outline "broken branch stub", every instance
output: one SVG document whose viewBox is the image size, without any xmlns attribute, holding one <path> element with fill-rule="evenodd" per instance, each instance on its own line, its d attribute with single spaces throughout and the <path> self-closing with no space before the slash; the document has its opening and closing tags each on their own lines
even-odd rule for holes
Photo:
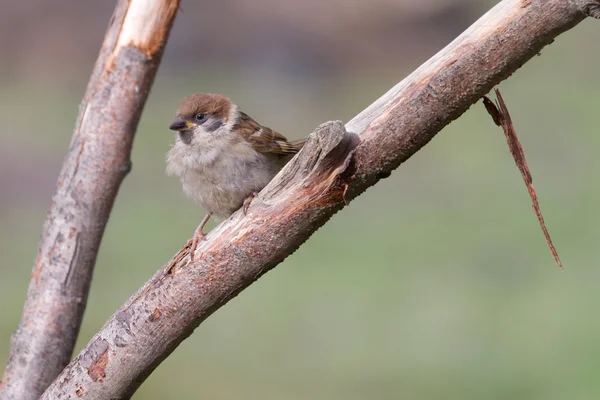
<svg viewBox="0 0 600 400">
<path fill-rule="evenodd" d="M 270 199 L 268 203 L 273 203 L 284 193 L 291 194 L 293 198 L 298 197 L 295 193 L 298 187 L 311 192 L 317 197 L 322 197 L 339 183 L 340 176 L 348 168 L 353 149 L 359 141 L 357 136 L 346 132 L 344 125 L 341 121 L 331 121 L 322 124 L 309 136 L 305 145 L 301 150 L 298 156 L 291 160 L 282 170 L 265 188 L 259 195 L 259 199 Z"/>
</svg>

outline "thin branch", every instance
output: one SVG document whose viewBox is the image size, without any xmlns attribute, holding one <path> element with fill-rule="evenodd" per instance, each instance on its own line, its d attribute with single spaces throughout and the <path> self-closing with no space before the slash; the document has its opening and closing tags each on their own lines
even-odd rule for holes
<svg viewBox="0 0 600 400">
<path fill-rule="evenodd" d="M 10 358 L 0 385 L 0 398 L 5 399 L 37 399 L 69 362 L 80 326 L 87 299 L 92 273 L 101 239 L 119 186 L 131 167 L 130 154 L 135 131 L 162 55 L 162 51 L 178 6 L 178 0 L 121 0 L 116 7 L 82 103 L 69 151 L 65 159 L 42 233 L 20 325 L 12 338 Z"/>
<path fill-rule="evenodd" d="M 560 34 L 574 26 L 599 7 L 599 1 L 559 0 L 503 0 L 458 38 L 345 126 L 338 122 L 325 123 L 311 135 L 306 146 L 253 201 L 246 217 L 239 211 L 212 231 L 198 249 L 193 264 L 189 260 L 189 243 L 118 310 L 43 395 L 44 399 L 67 398 L 101 399 L 128 398 L 146 378 L 201 322 L 293 252 L 346 203 L 389 174 L 428 142 L 446 125 L 458 117 L 493 87 L 511 74 Z"/>
</svg>

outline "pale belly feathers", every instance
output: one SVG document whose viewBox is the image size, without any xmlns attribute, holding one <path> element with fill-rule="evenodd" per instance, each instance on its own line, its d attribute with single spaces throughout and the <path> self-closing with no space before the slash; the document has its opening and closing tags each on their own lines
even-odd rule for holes
<svg viewBox="0 0 600 400">
<path fill-rule="evenodd" d="M 187 145 L 178 140 L 167 155 L 167 173 L 180 177 L 184 193 L 207 210 L 213 212 L 216 216 L 227 217 L 242 206 L 244 200 L 254 192 L 258 192 L 271 181 L 280 169 L 279 163 L 254 150 L 245 142 L 230 142 L 221 140 L 222 145 L 216 145 L 213 141 L 210 146 Z"/>
</svg>

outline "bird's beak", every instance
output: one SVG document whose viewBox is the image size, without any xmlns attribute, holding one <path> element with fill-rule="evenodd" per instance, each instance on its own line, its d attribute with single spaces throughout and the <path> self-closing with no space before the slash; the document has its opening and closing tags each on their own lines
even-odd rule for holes
<svg viewBox="0 0 600 400">
<path fill-rule="evenodd" d="M 173 122 L 169 125 L 169 129 L 172 130 L 177 131 L 181 131 L 192 128 L 193 126 L 194 125 L 190 122 L 184 119 L 179 116 L 177 116 Z"/>
</svg>

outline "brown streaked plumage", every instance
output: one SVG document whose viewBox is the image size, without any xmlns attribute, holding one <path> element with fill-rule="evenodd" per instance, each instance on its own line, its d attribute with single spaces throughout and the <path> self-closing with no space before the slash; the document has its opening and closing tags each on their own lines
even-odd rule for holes
<svg viewBox="0 0 600 400">
<path fill-rule="evenodd" d="M 275 131 L 267 127 L 263 127 L 245 113 L 240 112 L 236 123 L 233 127 L 233 130 L 239 133 L 244 139 L 248 141 L 255 150 L 262 153 L 272 153 L 283 156 L 297 153 L 305 143 L 304 139 L 297 141 L 289 142 L 286 137 Z"/>
<path fill-rule="evenodd" d="M 184 99 L 177 110 L 175 119 L 169 128 L 178 132 L 175 143 L 167 155 L 167 173 L 179 176 L 185 193 L 209 212 L 195 231 L 192 247 L 192 259 L 198 240 L 204 238 L 203 228 L 211 215 L 227 217 L 242 206 L 245 214 L 253 196 L 267 185 L 285 163 L 302 148 L 306 140 L 288 141 L 286 137 L 271 129 L 263 126 L 241 111 L 227 98 L 218 94 L 196 93 Z"/>
</svg>

